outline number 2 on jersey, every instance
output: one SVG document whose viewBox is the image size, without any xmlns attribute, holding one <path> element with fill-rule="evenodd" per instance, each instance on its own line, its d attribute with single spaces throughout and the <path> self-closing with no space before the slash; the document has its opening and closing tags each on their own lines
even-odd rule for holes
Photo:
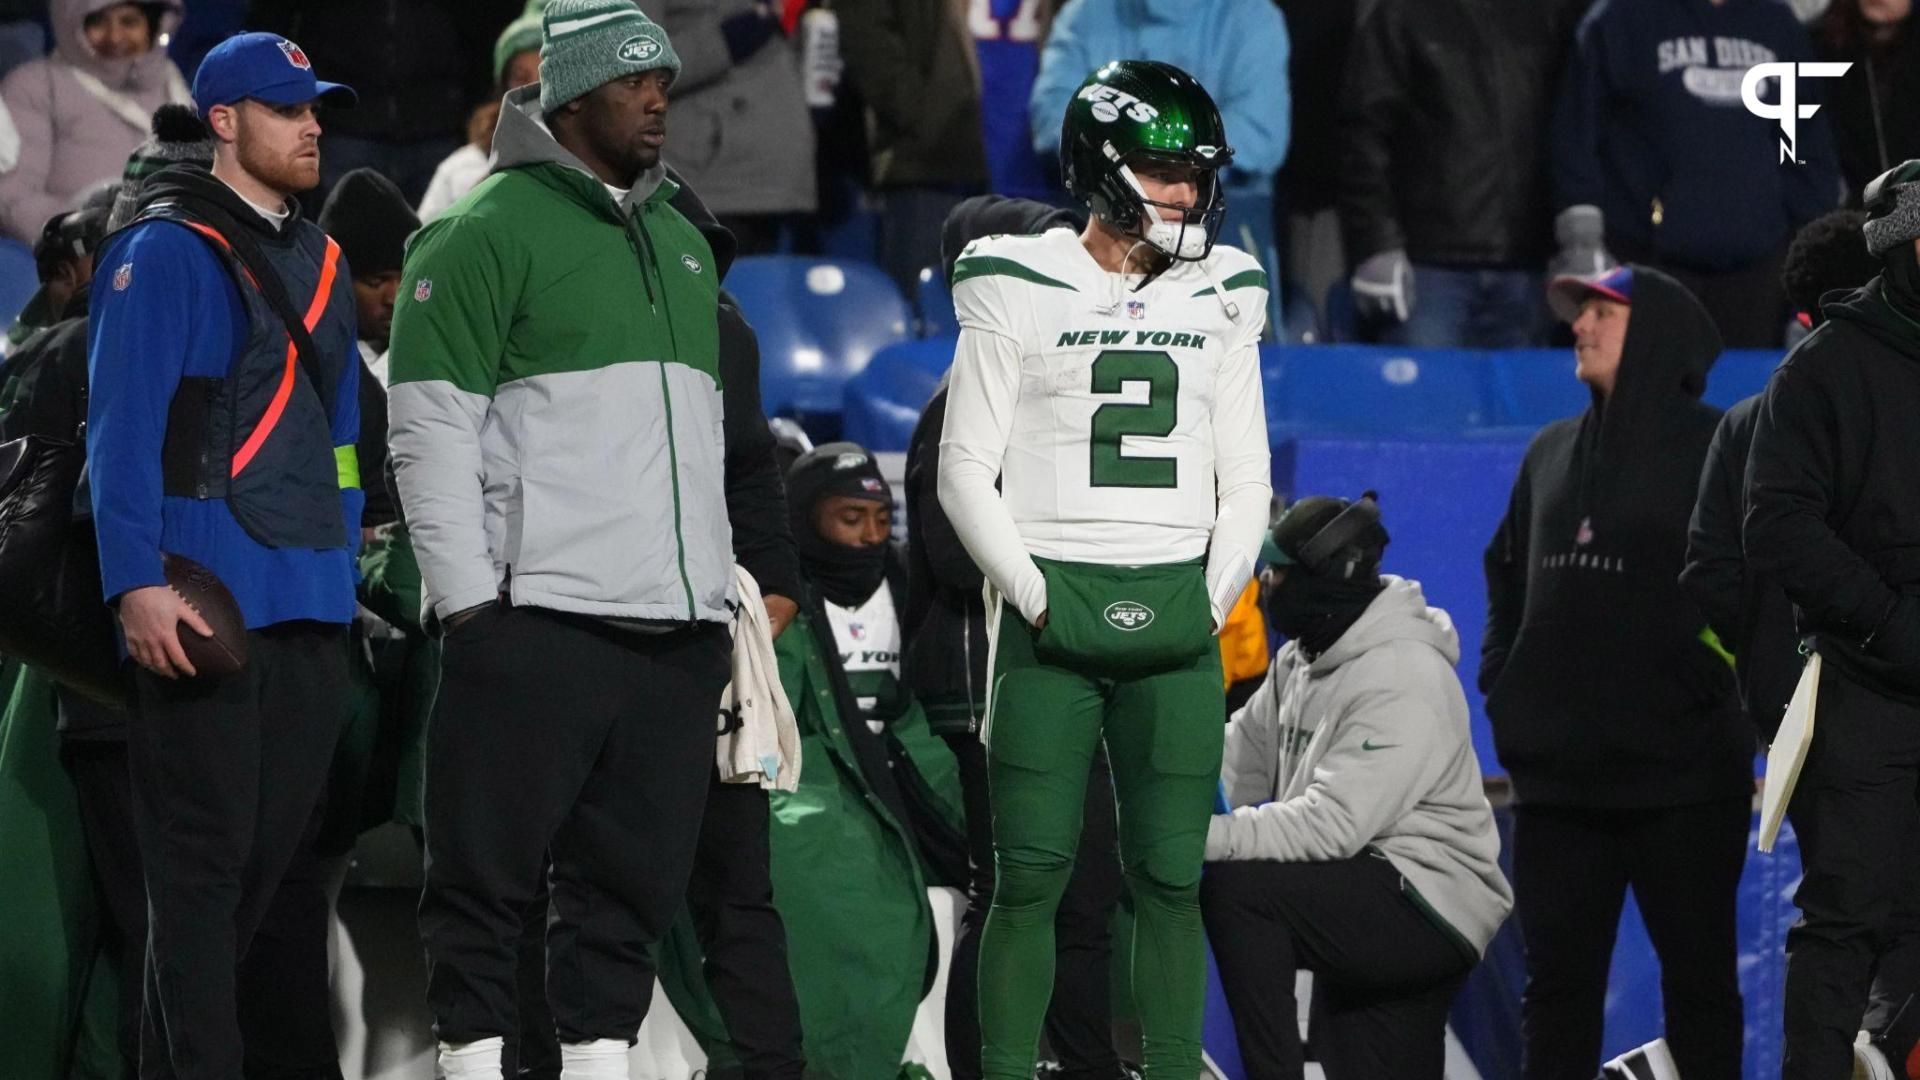
<svg viewBox="0 0 1920 1080">
<path fill-rule="evenodd" d="M 1122 394 L 1127 382 L 1147 382 L 1150 390 L 1146 403 L 1109 403 L 1098 408 L 1092 416 L 1090 446 L 1090 485 L 1096 487 L 1166 488 L 1177 487 L 1177 460 L 1172 457 L 1134 455 L 1125 457 L 1120 450 L 1124 435 L 1163 437 L 1170 435 L 1176 426 L 1179 379 L 1179 369 L 1169 353 L 1157 351 L 1109 350 L 1097 355 L 1091 369 L 1091 391 L 1097 394 Z"/>
</svg>

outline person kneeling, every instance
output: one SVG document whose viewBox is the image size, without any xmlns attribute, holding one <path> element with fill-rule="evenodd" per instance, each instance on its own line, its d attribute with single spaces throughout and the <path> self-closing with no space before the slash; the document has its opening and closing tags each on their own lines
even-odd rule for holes
<svg viewBox="0 0 1920 1080">
<path fill-rule="evenodd" d="M 1371 492 L 1356 502 L 1321 496 L 1299 500 L 1279 519 L 1265 548 L 1262 580 L 1270 622 L 1291 640 L 1279 651 L 1263 685 L 1229 722 L 1222 769 L 1227 811 L 1210 822 L 1201 908 L 1249 1075 L 1280 1080 L 1303 1076 L 1294 986 L 1296 968 L 1315 973 L 1314 1041 L 1328 1080 L 1381 1077 L 1441 1080 L 1447 1013 L 1455 994 L 1512 907 L 1511 891 L 1498 866 L 1499 842 L 1470 739 L 1466 700 L 1455 672 L 1459 643 L 1447 612 L 1427 605 L 1418 582 L 1378 574 L 1388 536 Z"/>
</svg>

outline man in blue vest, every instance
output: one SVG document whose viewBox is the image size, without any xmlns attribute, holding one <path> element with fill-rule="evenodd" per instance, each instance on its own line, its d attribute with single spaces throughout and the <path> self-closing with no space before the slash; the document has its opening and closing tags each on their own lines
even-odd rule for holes
<svg viewBox="0 0 1920 1080">
<path fill-rule="evenodd" d="M 147 179 L 134 222 L 110 238 L 99 257 L 100 285 L 90 314 L 88 456 L 104 589 L 135 667 L 130 749 L 135 818 L 150 911 L 140 1075 L 148 1080 L 241 1080 L 242 1049 L 235 989 L 235 969 L 296 852 L 306 849 L 345 712 L 347 626 L 355 612 L 353 549 L 362 503 L 354 451 L 359 425 L 352 278 L 335 242 L 301 216 L 292 196 L 319 183 L 317 106 L 353 103 L 351 89 L 317 80 L 303 50 L 275 34 L 250 33 L 231 38 L 210 52 L 194 79 L 194 101 L 217 141 L 212 171 L 174 166 Z M 162 552 L 199 561 L 230 587 L 248 629 L 247 662 L 232 676 L 197 672 L 180 645 L 181 625 L 206 636 L 211 629 L 162 576 Z"/>
</svg>

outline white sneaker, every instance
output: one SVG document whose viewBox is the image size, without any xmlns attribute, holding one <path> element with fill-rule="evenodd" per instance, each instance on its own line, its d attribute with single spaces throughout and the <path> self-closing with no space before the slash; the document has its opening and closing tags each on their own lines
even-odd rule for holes
<svg viewBox="0 0 1920 1080">
<path fill-rule="evenodd" d="M 1869 1032 L 1858 1032 L 1854 1046 L 1852 1080 L 1901 1080 L 1880 1049 L 1871 1044 Z"/>
<path fill-rule="evenodd" d="M 1606 1080 L 1680 1080 L 1680 1073 L 1663 1038 L 1656 1040 L 1607 1062 L 1602 1068 L 1601 1075 Z"/>
</svg>

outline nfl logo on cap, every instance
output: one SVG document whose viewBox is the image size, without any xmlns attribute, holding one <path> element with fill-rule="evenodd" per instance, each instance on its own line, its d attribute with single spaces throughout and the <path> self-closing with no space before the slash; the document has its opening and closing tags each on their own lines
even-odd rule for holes
<svg viewBox="0 0 1920 1080">
<path fill-rule="evenodd" d="M 292 41 L 282 39 L 276 43 L 280 49 L 294 67 L 305 70 L 311 70 L 311 63 L 302 49 Z"/>
</svg>

